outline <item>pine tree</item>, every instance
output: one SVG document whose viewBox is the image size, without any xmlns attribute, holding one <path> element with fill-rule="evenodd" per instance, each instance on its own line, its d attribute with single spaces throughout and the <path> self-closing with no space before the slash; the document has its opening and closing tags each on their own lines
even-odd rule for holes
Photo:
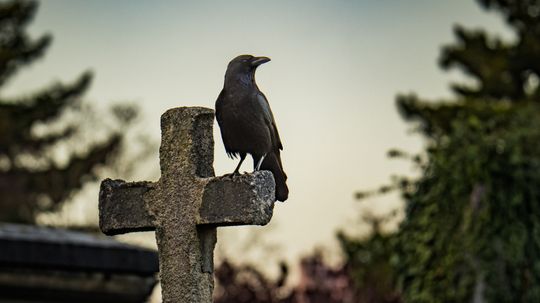
<svg viewBox="0 0 540 303">
<path fill-rule="evenodd" d="M 398 107 L 404 119 L 417 123 L 428 144 L 426 152 L 416 158 L 423 175 L 417 180 L 402 179 L 394 185 L 401 189 L 406 203 L 406 217 L 395 237 L 393 247 L 395 272 L 399 277 L 397 281 L 407 302 L 540 302 L 540 182 L 540 89 L 539 84 L 540 67 L 540 0 L 479 0 L 479 5 L 500 13 L 515 33 L 515 40 L 504 41 L 482 30 L 472 30 L 459 26 L 454 30 L 458 42 L 443 48 L 440 63 L 443 69 L 458 68 L 473 79 L 472 84 L 452 84 L 456 99 L 437 102 L 422 100 L 414 95 L 399 96 L 397 100 Z"/>
<path fill-rule="evenodd" d="M 73 137 L 78 132 L 78 124 L 65 125 L 62 130 L 49 132 L 42 136 L 35 135 L 35 126 L 46 125 L 57 121 L 67 110 L 78 111 L 81 97 L 89 86 L 92 78 L 91 73 L 85 72 L 73 84 L 57 84 L 32 94 L 25 93 L 24 97 L 13 99 L 0 98 L 0 221 L 35 223 L 36 214 L 55 210 L 86 182 L 95 177 L 94 169 L 97 165 L 104 164 L 119 146 L 121 136 L 117 133 L 110 134 L 105 141 L 89 148 L 84 155 L 69 151 L 68 163 L 59 165 L 48 152 L 57 144 Z M 21 69 L 43 56 L 51 41 L 51 36 L 45 35 L 37 39 L 30 38 L 25 31 L 36 13 L 37 5 L 36 1 L 10 1 L 0 3 L 0 88 Z"/>
<path fill-rule="evenodd" d="M 473 80 L 474 84 L 453 84 L 452 88 L 459 100 L 466 101 L 482 100 L 489 102 L 522 102 L 540 99 L 540 88 L 539 84 L 540 76 L 540 1 L 532 0 L 477 0 L 483 8 L 497 10 L 504 18 L 509 26 L 515 31 L 516 41 L 506 42 L 495 36 L 490 35 L 483 30 L 473 30 L 458 26 L 453 30 L 457 39 L 457 43 L 443 48 L 439 64 L 446 70 L 457 67 Z M 430 107 L 428 102 L 422 102 L 415 96 L 399 96 L 398 101 L 398 108 L 406 119 L 422 122 L 424 133 L 429 136 L 434 131 L 440 130 L 444 132 L 459 106 L 440 106 Z"/>
</svg>

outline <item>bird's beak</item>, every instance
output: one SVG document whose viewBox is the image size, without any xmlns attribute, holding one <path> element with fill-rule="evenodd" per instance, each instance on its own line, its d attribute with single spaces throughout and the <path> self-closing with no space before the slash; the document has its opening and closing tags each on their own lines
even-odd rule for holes
<svg viewBox="0 0 540 303">
<path fill-rule="evenodd" d="M 260 65 L 270 61 L 271 59 L 267 57 L 254 57 L 251 62 L 251 65 L 254 67 L 256 67 Z"/>
</svg>

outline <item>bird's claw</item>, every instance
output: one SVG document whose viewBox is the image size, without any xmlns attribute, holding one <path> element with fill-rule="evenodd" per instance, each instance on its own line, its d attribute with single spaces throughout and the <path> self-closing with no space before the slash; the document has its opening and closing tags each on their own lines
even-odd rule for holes
<svg viewBox="0 0 540 303">
<path fill-rule="evenodd" d="M 238 171 L 234 171 L 233 173 L 225 174 L 224 177 L 231 178 L 237 177 L 241 175 Z"/>
</svg>

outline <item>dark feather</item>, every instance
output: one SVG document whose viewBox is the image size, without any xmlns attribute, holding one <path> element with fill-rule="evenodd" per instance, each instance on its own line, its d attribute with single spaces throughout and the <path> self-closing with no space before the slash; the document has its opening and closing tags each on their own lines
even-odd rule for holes
<svg viewBox="0 0 540 303">
<path fill-rule="evenodd" d="M 220 127 L 222 137 L 226 151 L 229 157 L 234 158 L 241 156 L 241 160 L 245 154 L 250 154 L 253 158 L 255 166 L 264 155 L 265 157 L 260 169 L 272 171 L 276 183 L 276 199 L 280 201 L 286 200 L 288 196 L 288 189 L 286 183 L 287 177 L 283 169 L 280 156 L 280 152 L 283 148 L 274 117 L 267 99 L 257 86 L 255 82 L 255 70 L 261 64 L 271 60 L 265 57 L 255 57 L 248 55 L 242 55 L 232 60 L 228 66 L 225 77 L 225 84 L 216 101 L 216 118 Z"/>
</svg>

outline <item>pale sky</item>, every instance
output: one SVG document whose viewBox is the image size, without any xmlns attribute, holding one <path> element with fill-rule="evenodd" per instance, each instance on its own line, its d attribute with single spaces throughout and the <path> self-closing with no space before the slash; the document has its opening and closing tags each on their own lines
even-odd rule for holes
<svg viewBox="0 0 540 303">
<path fill-rule="evenodd" d="M 361 232 L 357 224 L 362 209 L 371 208 L 377 213 L 384 213 L 401 206 L 399 198 L 393 195 L 360 203 L 354 200 L 354 191 L 372 188 L 387 182 L 391 174 L 411 174 L 410 163 L 385 158 L 387 150 L 395 147 L 414 152 L 421 149 L 420 137 L 409 134 L 410 126 L 402 121 L 395 108 L 395 97 L 397 93 L 415 92 L 425 98 L 449 97 L 448 82 L 459 77 L 459 73 L 444 74 L 436 64 L 441 45 L 453 42 L 452 26 L 457 23 L 469 26 L 483 26 L 509 37 L 497 15 L 484 13 L 473 0 L 436 0 L 234 1 L 173 1 L 43 0 L 30 32 L 36 37 L 47 32 L 54 35 L 53 43 L 44 58 L 18 74 L 2 94 L 11 95 L 43 87 L 56 80 L 70 82 L 87 69 L 95 71 L 95 80 L 83 99 L 102 107 L 114 101 L 135 101 L 142 107 L 145 127 L 152 136 L 159 139 L 159 116 L 168 109 L 179 106 L 203 106 L 212 108 L 222 86 L 225 69 L 229 60 L 240 54 L 265 55 L 273 60 L 257 69 L 257 83 L 268 98 L 279 128 L 284 147 L 282 155 L 290 190 L 289 201 L 276 205 L 274 218 L 268 227 L 227 228 L 221 231 L 218 252 L 244 258 L 242 251 L 254 238 L 266 249 L 273 248 L 271 259 L 286 258 L 290 261 L 319 247 L 332 247 L 336 230 L 341 228 Z M 226 157 L 216 123 L 215 128 L 215 170 L 218 175 L 231 172 L 238 163 Z M 94 200 L 86 202 L 95 211 L 98 192 L 92 192 Z M 158 171 L 157 150 L 150 166 Z M 242 170 L 251 171 L 251 161 L 246 161 Z"/>
</svg>

